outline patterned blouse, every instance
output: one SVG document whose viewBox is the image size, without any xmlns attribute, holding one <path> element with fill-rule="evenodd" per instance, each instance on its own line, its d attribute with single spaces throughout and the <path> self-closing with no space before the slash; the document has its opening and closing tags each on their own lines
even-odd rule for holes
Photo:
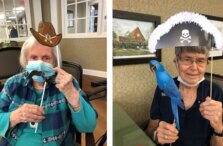
<svg viewBox="0 0 223 146">
<path fill-rule="evenodd" d="M 58 90 L 55 85 L 55 80 L 47 84 L 44 97 L 42 106 L 43 106 L 45 117 L 45 119 L 40 122 L 40 129 L 42 137 L 42 142 L 44 146 L 57 146 L 61 145 L 68 146 L 74 145 L 74 136 L 76 129 L 80 132 L 93 132 L 96 126 L 96 122 L 97 116 L 95 111 L 92 107 L 88 101 L 85 93 L 81 90 L 77 81 L 73 78 L 73 83 L 80 96 L 80 102 L 81 108 L 76 113 L 71 106 L 67 101 L 63 93 Z M 1 93 L 0 94 L 0 136 L 4 138 L 0 141 L 0 146 L 3 145 L 5 146 L 6 141 L 10 143 L 10 145 L 14 146 L 19 138 L 23 133 L 23 129 L 27 127 L 27 123 L 20 123 L 16 125 L 10 129 L 10 116 L 11 112 L 15 110 L 25 103 L 31 104 L 35 104 L 37 96 L 35 93 L 35 90 L 32 84 L 32 80 L 28 79 L 28 72 L 23 72 L 12 77 L 7 80 Z"/>
</svg>

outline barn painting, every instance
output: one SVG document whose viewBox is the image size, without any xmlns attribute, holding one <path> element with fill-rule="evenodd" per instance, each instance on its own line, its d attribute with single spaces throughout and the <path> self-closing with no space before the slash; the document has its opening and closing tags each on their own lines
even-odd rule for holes
<svg viewBox="0 0 223 146">
<path fill-rule="evenodd" d="M 138 57 L 153 56 L 153 54 L 149 53 L 148 48 L 148 40 L 151 33 L 154 29 L 154 23 L 148 22 L 138 21 L 132 20 L 118 19 L 114 18 L 116 19 L 113 19 L 113 57 L 116 58 L 121 58 Z"/>
</svg>

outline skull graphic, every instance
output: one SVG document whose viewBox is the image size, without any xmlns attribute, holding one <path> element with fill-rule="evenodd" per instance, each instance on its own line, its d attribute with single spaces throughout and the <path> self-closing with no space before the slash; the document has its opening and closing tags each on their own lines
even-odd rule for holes
<svg viewBox="0 0 223 146">
<path fill-rule="evenodd" d="M 180 38 L 181 41 L 179 42 L 183 43 L 184 41 L 188 41 L 186 42 L 191 43 L 191 37 L 189 33 L 189 30 L 187 29 L 183 29 L 182 32 L 182 34 Z"/>
</svg>

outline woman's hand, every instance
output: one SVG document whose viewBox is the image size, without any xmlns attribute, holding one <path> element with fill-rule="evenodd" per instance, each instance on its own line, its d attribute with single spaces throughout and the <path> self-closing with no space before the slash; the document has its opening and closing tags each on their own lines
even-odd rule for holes
<svg viewBox="0 0 223 146">
<path fill-rule="evenodd" d="M 65 96 L 68 101 L 72 106 L 75 110 L 76 107 L 80 107 L 79 98 L 79 94 L 75 88 L 72 81 L 72 75 L 66 72 L 60 68 L 58 67 L 54 68 L 54 69 L 57 73 L 56 80 L 55 80 L 56 82 L 56 86 Z"/>
<path fill-rule="evenodd" d="M 10 127 L 12 127 L 19 123 L 35 122 L 39 122 L 43 120 L 44 118 L 45 120 L 44 112 L 43 108 L 36 105 L 30 104 L 26 104 L 26 103 L 24 104 L 17 109 L 15 111 L 11 112 L 10 119 Z"/>
<path fill-rule="evenodd" d="M 205 119 L 209 120 L 212 127 L 215 131 L 215 132 L 220 133 L 221 133 L 223 129 L 222 120 L 222 103 L 218 101 L 213 100 L 209 97 L 208 96 L 204 102 L 200 104 L 200 110 L 201 114 Z"/>
<path fill-rule="evenodd" d="M 160 120 L 159 125 L 157 129 L 157 142 L 163 145 L 164 144 L 173 143 L 179 138 L 178 135 L 178 130 L 176 129 L 176 125 L 174 124 L 170 124 L 166 122 L 162 121 L 161 122 Z"/>
</svg>

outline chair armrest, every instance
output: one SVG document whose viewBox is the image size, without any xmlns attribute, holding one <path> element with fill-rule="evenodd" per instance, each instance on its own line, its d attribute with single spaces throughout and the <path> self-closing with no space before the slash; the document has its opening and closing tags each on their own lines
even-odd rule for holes
<svg viewBox="0 0 223 146">
<path fill-rule="evenodd" d="M 107 80 L 105 79 L 102 80 L 92 81 L 91 84 L 92 87 L 102 86 L 106 86 L 107 82 Z"/>
</svg>

